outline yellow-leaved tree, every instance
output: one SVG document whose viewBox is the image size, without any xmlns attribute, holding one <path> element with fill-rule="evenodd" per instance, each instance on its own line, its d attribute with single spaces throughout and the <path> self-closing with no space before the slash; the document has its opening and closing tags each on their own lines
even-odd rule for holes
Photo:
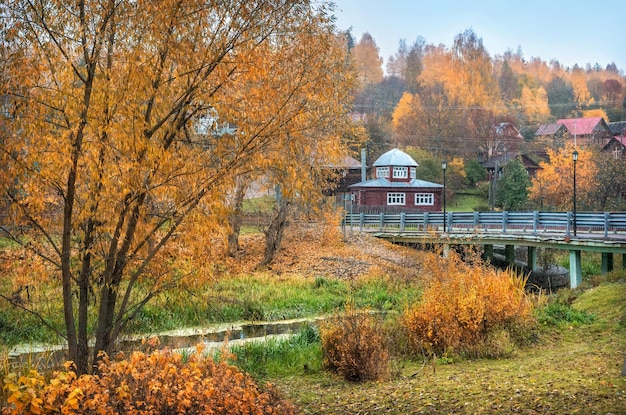
<svg viewBox="0 0 626 415">
<path fill-rule="evenodd" d="M 573 177 L 574 163 L 572 155 L 575 147 L 569 144 L 559 149 L 546 148 L 549 158 L 549 162 L 540 162 L 540 169 L 532 180 L 532 185 L 530 189 L 530 198 L 540 210 L 551 209 L 563 211 L 571 211 L 573 207 Z M 582 210 L 589 205 L 588 197 L 594 184 L 594 177 L 596 166 L 590 150 L 583 147 L 577 147 L 578 159 L 576 166 L 576 183 L 578 206 Z"/>
<path fill-rule="evenodd" d="M 380 56 L 378 47 L 372 36 L 368 33 L 364 33 L 359 41 L 352 50 L 352 55 L 357 69 L 360 82 L 362 86 L 366 86 L 372 84 L 382 81 L 383 77 L 383 73 L 382 66 L 383 60 Z"/>
<path fill-rule="evenodd" d="M 284 151 L 301 155 L 291 164 L 278 167 L 296 178 L 299 161 L 315 162 L 326 151 L 339 152 L 338 140 L 349 100 L 350 68 L 335 35 L 330 8 L 324 3 L 287 0 L 165 0 L 136 2 L 115 0 L 53 1 L 8 0 L 2 7 L 3 16 L 0 77 L 3 100 L 0 122 L 0 189 L 10 200 L 17 219 L 13 226 L 2 226 L 1 232 L 45 260 L 61 284 L 65 327 L 57 332 L 67 340 L 69 357 L 81 373 L 90 371 L 101 351 L 110 352 L 123 329 L 150 299 L 185 276 L 192 244 L 209 244 L 203 237 L 225 212 L 224 195 L 239 175 L 270 164 Z M 139 294 L 138 283 L 149 289 Z"/>
</svg>

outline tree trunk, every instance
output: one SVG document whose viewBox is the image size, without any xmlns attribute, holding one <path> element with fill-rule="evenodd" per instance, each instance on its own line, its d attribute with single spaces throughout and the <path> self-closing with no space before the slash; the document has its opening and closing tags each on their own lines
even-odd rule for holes
<svg viewBox="0 0 626 415">
<path fill-rule="evenodd" d="M 247 189 L 247 178 L 243 178 L 238 181 L 235 191 L 233 205 L 233 210 L 228 219 L 230 227 L 230 232 L 228 236 L 228 241 L 227 252 L 230 257 L 237 257 L 239 250 L 239 238 L 242 222 L 242 209 L 244 197 Z"/>
<path fill-rule="evenodd" d="M 285 226 L 286 224 L 287 211 L 288 203 L 283 198 L 279 197 L 277 209 L 274 210 L 275 213 L 268 228 L 265 231 L 265 246 L 264 259 L 260 266 L 268 265 L 273 259 L 281 244 Z"/>
</svg>

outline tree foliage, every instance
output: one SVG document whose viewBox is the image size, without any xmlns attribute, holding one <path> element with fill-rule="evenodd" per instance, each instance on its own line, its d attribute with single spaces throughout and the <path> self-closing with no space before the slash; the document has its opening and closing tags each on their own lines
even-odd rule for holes
<svg viewBox="0 0 626 415">
<path fill-rule="evenodd" d="M 529 189 L 531 185 L 531 180 L 521 160 L 515 159 L 506 164 L 503 169 L 502 175 L 498 180 L 498 185 L 496 193 L 496 204 L 506 211 L 516 211 L 523 210 L 526 206 L 528 199 Z"/>
<path fill-rule="evenodd" d="M 541 169 L 532 180 L 532 185 L 530 189 L 530 199 L 539 210 L 550 209 L 565 211 L 571 211 L 573 207 L 573 175 L 574 163 L 572 157 L 574 147 L 569 144 L 558 150 L 548 149 L 549 162 L 540 162 Z M 577 201 L 579 210 L 588 209 L 592 204 L 590 198 L 590 192 L 594 185 L 594 178 L 596 170 L 593 160 L 593 154 L 588 148 L 578 148 L 578 159 L 576 169 Z"/>
<path fill-rule="evenodd" d="M 352 79 L 344 43 L 337 38 L 327 6 L 291 1 L 224 1 L 72 2 L 11 0 L 3 6 L 1 87 L 4 98 L 2 125 L 0 188 L 10 200 L 19 221 L 15 227 L 1 227 L 3 232 L 46 260 L 51 272 L 60 277 L 66 326 L 60 334 L 67 339 L 70 359 L 75 361 L 79 372 L 86 372 L 100 351 L 110 352 L 124 327 L 154 295 L 198 270 L 194 258 L 205 253 L 206 239 L 227 212 L 223 203 L 237 176 L 249 170 L 272 170 L 284 182 L 294 179 L 285 194 L 311 190 L 310 166 L 338 155 Z M 134 289 L 138 283 L 150 287 L 149 295 L 139 298 Z M 90 360 L 87 342 L 95 340 Z"/>
<path fill-rule="evenodd" d="M 380 56 L 378 47 L 372 36 L 368 33 L 364 33 L 359 41 L 354 47 L 351 52 L 355 62 L 355 64 L 359 74 L 359 80 L 363 86 L 370 84 L 381 82 L 383 78 L 383 73 L 382 66 L 383 60 Z"/>
</svg>

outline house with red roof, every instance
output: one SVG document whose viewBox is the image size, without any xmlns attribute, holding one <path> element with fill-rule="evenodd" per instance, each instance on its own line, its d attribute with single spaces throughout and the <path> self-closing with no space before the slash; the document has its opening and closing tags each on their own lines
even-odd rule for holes
<svg viewBox="0 0 626 415">
<path fill-rule="evenodd" d="M 602 117 L 593 117 L 589 118 L 582 118 L 560 119 L 553 124 L 541 125 L 536 132 L 534 137 L 550 137 L 556 140 L 561 140 L 570 141 L 578 146 L 584 146 L 591 145 L 603 147 L 607 144 L 613 135 L 606 122 Z"/>
<path fill-rule="evenodd" d="M 361 208 L 371 208 L 378 211 L 382 210 L 390 212 L 401 211 L 440 211 L 442 206 L 443 185 L 418 179 L 416 175 L 417 162 L 409 155 L 396 148 L 389 151 L 380 156 L 373 164 L 374 178 L 351 185 L 350 187 L 355 205 Z"/>
<path fill-rule="evenodd" d="M 596 145 L 603 146 L 609 141 L 612 136 L 611 132 L 605 120 L 601 117 L 594 117 L 592 118 L 586 118 L 564 119 L 557 120 L 557 124 L 561 124 L 565 126 L 570 134 L 573 138 L 576 145 Z"/>
</svg>

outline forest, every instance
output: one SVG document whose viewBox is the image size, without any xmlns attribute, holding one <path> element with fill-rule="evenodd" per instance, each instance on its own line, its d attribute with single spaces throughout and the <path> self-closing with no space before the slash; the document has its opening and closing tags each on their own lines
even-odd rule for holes
<svg viewBox="0 0 626 415">
<path fill-rule="evenodd" d="M 526 61 L 521 50 L 508 52 L 501 56 L 490 56 L 484 47 L 482 38 L 470 29 L 458 34 L 453 40 L 451 46 L 426 44 L 422 37 L 410 44 L 401 39 L 396 55 L 390 57 L 384 70 L 375 40 L 366 32 L 357 43 L 348 31 L 346 35 L 359 73 L 359 88 L 354 99 L 354 110 L 365 122 L 369 135 L 369 144 L 372 149 L 388 146 L 414 146 L 443 154 L 460 155 L 467 151 L 467 155 L 476 156 L 475 149 L 486 149 L 494 135 L 493 126 L 502 122 L 512 122 L 531 146 L 538 126 L 564 118 L 603 117 L 606 122 L 624 121 L 626 117 L 626 82 L 622 70 L 613 63 L 603 68 L 598 66 L 582 68 L 576 65 L 571 68 L 562 67 L 557 60 L 546 62 L 537 57 Z"/>
<path fill-rule="evenodd" d="M 365 33 L 358 42 L 347 32 L 348 44 L 358 72 L 358 87 L 354 96 L 353 117 L 362 121 L 367 133 L 365 145 L 368 150 L 368 159 L 372 161 L 389 148 L 399 147 L 408 151 L 423 166 L 418 173 L 419 178 L 441 182 L 440 164 L 442 159 L 456 160 L 452 165 L 451 198 L 456 191 L 473 187 L 487 178 L 479 165 L 493 157 L 507 155 L 513 160 L 522 154 L 532 158 L 541 168 L 536 178 L 525 180 L 524 189 L 516 186 L 506 195 L 490 195 L 491 188 L 483 188 L 482 197 L 489 200 L 482 208 L 505 207 L 543 209 L 571 210 L 573 131 L 563 140 L 548 140 L 534 136 L 540 126 L 555 123 L 557 119 L 601 117 L 606 123 L 626 121 L 626 80 L 621 69 L 612 63 L 603 68 L 595 66 L 565 68 L 556 60 L 545 62 L 536 57 L 526 61 L 521 50 L 491 57 L 484 47 L 482 38 L 470 28 L 456 35 L 450 46 L 426 44 L 422 37 L 410 44 L 401 39 L 397 52 L 389 58 L 384 69 L 378 47 L 370 34 Z M 576 149 L 581 155 L 577 177 L 582 209 L 593 210 L 624 209 L 623 195 L 626 190 L 624 158 L 600 152 L 600 148 L 588 146 Z M 498 131 L 499 125 L 513 125 L 524 139 L 509 143 Z M 507 204 L 504 199 L 515 199 L 522 189 L 522 197 Z M 510 173 L 504 179 L 519 177 Z"/>
</svg>

